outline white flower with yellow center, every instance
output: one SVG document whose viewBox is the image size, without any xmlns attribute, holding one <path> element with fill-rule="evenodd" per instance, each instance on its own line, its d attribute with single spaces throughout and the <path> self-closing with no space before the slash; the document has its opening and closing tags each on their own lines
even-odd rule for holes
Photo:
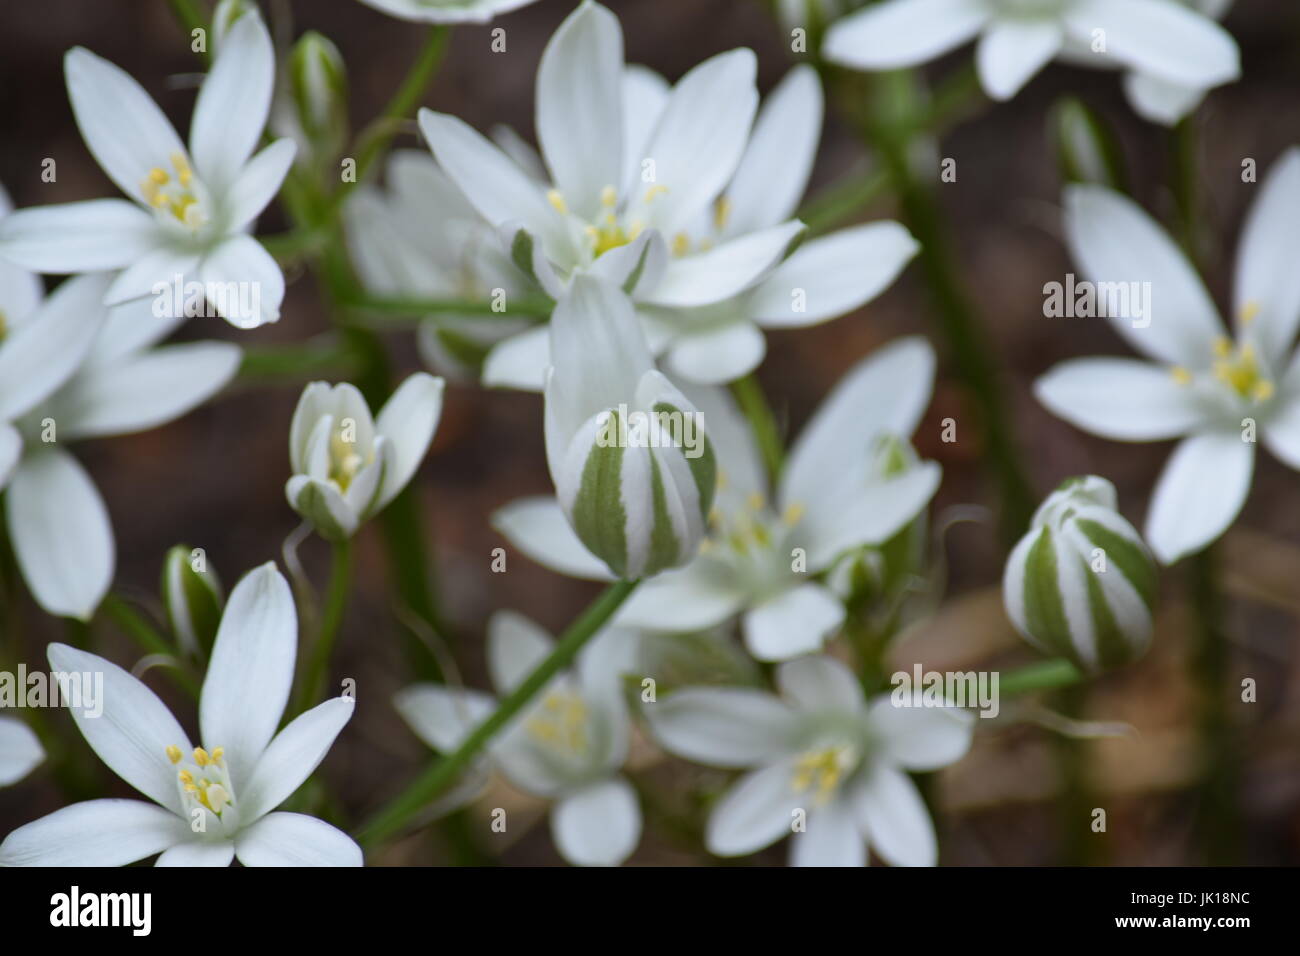
<svg viewBox="0 0 1300 956">
<path fill-rule="evenodd" d="M 293 475 L 286 484 L 286 495 L 292 507 L 310 521 L 323 536 L 335 540 L 349 538 L 364 521 L 381 511 L 411 480 L 433 439 L 442 410 L 443 381 L 420 371 L 404 381 L 374 419 L 362 394 L 348 382 L 333 386 L 318 381 L 307 385 L 294 412 L 290 433 L 290 457 Z"/>
<path fill-rule="evenodd" d="M 746 48 L 722 53 L 693 68 L 671 88 L 650 71 L 625 69 L 622 32 L 615 14 L 587 0 L 568 17 L 547 44 L 537 76 L 536 124 L 546 180 L 541 181 L 512 157 L 455 117 L 422 109 L 419 125 L 441 167 L 485 220 L 501 234 L 515 261 L 557 300 L 576 272 L 589 271 L 625 289 L 639 305 L 682 310 L 721 302 L 749 289 L 780 261 L 805 227 L 790 215 L 806 177 L 803 130 L 808 118 L 799 118 L 798 149 L 786 157 L 789 166 L 752 167 L 748 182 L 737 183 L 758 104 L 755 55 Z M 549 360 L 544 327 L 498 345 L 483 373 L 488 383 L 538 389 Z"/>
<path fill-rule="evenodd" d="M 9 535 L 24 578 L 37 602 L 50 613 L 88 620 L 110 586 L 114 567 L 114 539 L 106 507 L 91 478 L 64 445 L 73 440 L 125 434 L 150 429 L 179 417 L 210 398 L 236 375 L 242 352 L 237 346 L 216 341 L 156 346 L 180 321 L 154 317 L 145 299 L 109 309 L 101 304 L 110 280 L 105 274 L 71 277 L 42 301 L 40 282 L 16 269 L 0 269 L 0 309 L 4 314 L 4 335 L 0 336 L 0 481 Z"/>
<path fill-rule="evenodd" d="M 827 59 L 842 66 L 874 71 L 898 69 L 930 61 L 978 37 L 976 64 L 984 91 L 995 100 L 1009 100 L 1050 61 L 1058 57 L 1076 65 L 1130 69 L 1144 77 L 1143 84 L 1164 84 L 1203 91 L 1236 79 L 1240 74 L 1239 51 L 1230 34 L 1212 20 L 1174 0 L 886 0 L 836 22 L 827 33 L 822 52 Z"/>
<path fill-rule="evenodd" d="M 1159 560 L 1169 564 L 1210 544 L 1230 526 L 1242 508 L 1251 485 L 1257 437 L 1283 463 L 1300 470 L 1300 365 L 1293 350 L 1300 308 L 1300 150 L 1292 148 L 1270 170 L 1247 217 L 1236 260 L 1233 332 L 1229 336 L 1200 278 L 1175 243 L 1140 207 L 1120 194 L 1098 186 L 1072 186 L 1065 195 L 1065 222 L 1070 249 L 1085 278 L 1095 283 L 1149 283 L 1149 311 L 1145 318 L 1111 317 L 1115 330 L 1151 361 L 1103 357 L 1069 360 L 1052 369 L 1035 384 L 1036 396 L 1052 412 L 1084 430 L 1113 440 L 1142 442 L 1181 439 L 1154 489 L 1143 535 Z"/>
<path fill-rule="evenodd" d="M 969 748 L 973 725 L 969 713 L 952 707 L 896 707 L 888 695 L 865 701 L 857 680 L 843 663 L 818 655 L 783 664 L 775 671 L 779 695 L 747 688 L 721 687 L 684 688 L 643 707 L 656 738 L 668 751 L 687 759 L 721 767 L 748 769 L 712 809 L 704 837 L 709 851 L 720 856 L 749 855 L 792 833 L 791 864 L 797 866 L 864 866 L 868 843 L 888 864 L 932 867 L 937 861 L 936 839 L 925 803 L 906 771 L 932 771 L 960 760 Z"/>
<path fill-rule="evenodd" d="M 204 746 L 197 747 L 161 700 L 138 679 L 105 659 L 62 644 L 51 644 L 47 655 L 54 671 L 103 674 L 102 715 L 71 707 L 73 720 L 91 748 L 117 775 L 154 802 L 105 798 L 72 805 L 12 831 L 0 845 L 0 866 L 121 866 L 158 854 L 158 866 L 227 866 L 235 855 L 245 866 L 360 866 L 361 850 L 346 834 L 312 816 L 273 811 L 312 774 L 353 712 L 351 697 L 332 698 L 297 717 L 277 733 L 292 685 L 297 644 L 297 618 L 288 584 L 271 563 L 247 574 L 232 591 L 212 652 L 199 703 L 199 724 Z"/>
<path fill-rule="evenodd" d="M 131 201 L 104 199 L 22 210 L 0 222 L 0 257 L 44 274 L 119 271 L 104 299 L 110 305 L 150 295 L 167 304 L 188 296 L 185 286 L 201 281 L 211 304 L 225 303 L 223 317 L 242 328 L 277 321 L 285 283 L 277 262 L 249 233 L 256 218 L 277 192 L 292 163 L 295 147 L 290 139 L 279 140 L 253 155 L 270 108 L 274 71 L 272 42 L 258 14 L 244 13 L 230 29 L 198 94 L 187 149 L 160 109 L 137 82 L 118 67 L 78 46 L 65 56 L 66 81 L 76 120 L 87 146 L 103 170 Z"/>
<path fill-rule="evenodd" d="M 559 673 L 489 746 L 488 763 L 497 767 L 517 788 L 552 801 L 551 830 L 560 855 L 576 865 L 619 865 L 632 853 L 640 837 L 642 820 L 634 790 L 619 772 L 627 756 L 630 727 L 620 677 L 629 670 L 634 651 L 634 634 L 611 627 L 597 635 L 580 653 L 576 671 Z M 400 691 L 394 705 L 414 731 L 435 750 L 448 754 L 497 707 L 494 698 L 482 692 L 422 683 Z M 510 612 L 498 612 L 489 622 L 487 649 L 489 672 L 497 692 L 506 696 L 555 648 L 552 637 L 526 617 Z"/>
<path fill-rule="evenodd" d="M 644 582 L 619 612 L 618 623 L 651 630 L 680 631 L 706 629 L 742 613 L 745 644 L 756 658 L 778 661 L 817 651 L 841 627 L 845 612 L 841 601 L 821 578 L 845 552 L 888 540 L 923 510 L 939 486 L 940 468 L 935 462 L 919 462 L 897 474 L 881 467 L 880 453 L 915 430 L 932 391 L 934 356 L 922 339 L 910 338 L 892 344 L 858 364 L 836 386 L 794 445 L 772 502 L 761 461 L 747 425 L 726 392 L 719 389 L 691 389 L 686 396 L 703 415 L 718 460 L 718 483 L 708 534 L 693 562 Z M 608 572 L 567 527 L 556 501 L 545 497 L 516 501 L 494 514 L 494 525 L 524 554 L 565 574 L 596 579 L 608 578 Z"/>
</svg>

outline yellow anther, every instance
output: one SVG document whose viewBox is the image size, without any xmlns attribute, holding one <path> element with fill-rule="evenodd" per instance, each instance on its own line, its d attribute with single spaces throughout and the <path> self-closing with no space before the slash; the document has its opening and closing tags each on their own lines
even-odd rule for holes
<svg viewBox="0 0 1300 956">
<path fill-rule="evenodd" d="M 179 183 L 184 187 L 188 187 L 192 181 L 192 171 L 185 156 L 179 152 L 173 152 L 170 157 L 174 169 L 175 169 Z"/>
<path fill-rule="evenodd" d="M 1180 366 L 1171 368 L 1171 373 L 1174 380 L 1177 384 L 1185 386 L 1191 384 L 1193 380 L 1192 374 L 1187 368 Z"/>
<path fill-rule="evenodd" d="M 198 788 L 192 783 L 186 783 L 183 788 L 186 793 L 197 793 Z"/>
<path fill-rule="evenodd" d="M 1215 339 L 1213 346 L 1213 350 L 1215 355 L 1220 358 L 1224 358 L 1230 355 L 1233 349 L 1233 344 L 1230 339 L 1222 336 Z"/>
<path fill-rule="evenodd" d="M 1262 308 L 1257 301 L 1252 301 L 1247 302 L 1242 305 L 1239 314 L 1239 320 L 1242 325 L 1248 325 L 1256 318 Z"/>
<path fill-rule="evenodd" d="M 211 759 L 214 764 L 220 765 L 224 755 L 224 747 L 215 747 L 211 753 Z"/>
<path fill-rule="evenodd" d="M 715 229 L 719 231 L 724 229 L 728 221 L 732 207 L 731 201 L 724 195 L 718 197 L 714 204 L 714 216 L 713 218 Z"/>
<path fill-rule="evenodd" d="M 813 789 L 818 802 L 823 802 L 830 797 L 838 786 L 845 773 L 854 764 L 854 756 L 847 747 L 834 747 L 807 753 L 797 761 L 792 782 L 794 791 L 802 793 Z"/>
<path fill-rule="evenodd" d="M 765 502 L 763 495 L 757 492 L 751 492 L 746 499 L 746 504 L 749 509 L 753 511 L 761 510 L 764 506 Z"/>
<path fill-rule="evenodd" d="M 788 505 L 785 510 L 783 515 L 783 519 L 787 526 L 796 526 L 802 518 L 805 512 L 805 507 L 800 503 L 795 502 Z"/>
<path fill-rule="evenodd" d="M 1271 399 L 1274 395 L 1276 390 L 1274 385 L 1271 381 L 1265 380 L 1261 380 L 1255 383 L 1252 392 L 1253 399 L 1258 402 L 1263 402 Z"/>
<path fill-rule="evenodd" d="M 163 185 L 169 182 L 170 176 L 166 171 L 159 167 L 154 167 L 149 172 L 148 176 L 150 181 L 159 185 Z"/>
<path fill-rule="evenodd" d="M 679 232 L 672 238 L 671 245 L 671 251 L 674 256 L 684 256 L 689 251 L 690 245 L 690 239 L 685 233 Z"/>
<path fill-rule="evenodd" d="M 1233 389 L 1240 397 L 1261 401 L 1271 398 L 1274 393 L 1274 385 L 1266 379 L 1259 365 L 1255 348 L 1251 343 L 1242 344 L 1233 351 L 1230 344 L 1226 352 L 1222 351 L 1216 341 L 1215 352 L 1219 356 L 1213 363 L 1213 374 L 1219 381 Z"/>
<path fill-rule="evenodd" d="M 660 184 L 656 184 L 649 187 L 644 195 L 643 202 L 648 204 L 654 200 L 657 196 L 668 192 L 669 190 L 667 186 Z"/>
<path fill-rule="evenodd" d="M 193 777 L 187 770 L 180 770 L 178 773 L 178 779 L 184 784 L 188 785 L 193 783 Z"/>
<path fill-rule="evenodd" d="M 615 189 L 612 185 L 607 185 L 603 187 L 600 196 L 601 205 L 608 208 L 614 207 L 617 203 L 617 193 Z"/>
<path fill-rule="evenodd" d="M 211 759 L 208 753 L 203 748 L 199 747 L 194 749 L 194 759 L 196 764 L 201 768 L 207 766 Z"/>
<path fill-rule="evenodd" d="M 545 194 L 548 201 L 555 210 L 561 214 L 567 214 L 568 210 L 567 204 L 562 194 L 557 189 L 551 189 Z"/>
<path fill-rule="evenodd" d="M 178 764 L 182 758 L 182 752 L 178 746 L 174 745 L 168 745 L 165 750 L 167 757 L 172 764 Z"/>
<path fill-rule="evenodd" d="M 586 726 L 588 711 L 585 702 L 579 697 L 573 694 L 558 692 L 549 695 L 544 699 L 538 713 L 527 722 L 526 726 L 532 736 L 539 741 L 573 753 L 583 752 L 587 746 Z"/>
</svg>

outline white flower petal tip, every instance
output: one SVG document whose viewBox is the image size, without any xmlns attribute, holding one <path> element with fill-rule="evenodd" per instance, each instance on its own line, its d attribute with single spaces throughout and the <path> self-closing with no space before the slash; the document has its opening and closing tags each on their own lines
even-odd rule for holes
<svg viewBox="0 0 1300 956">
<path fill-rule="evenodd" d="M 45 759 L 45 753 L 35 733 L 25 724 L 16 718 L 0 717 L 0 787 L 12 785 L 25 777 Z"/>
</svg>

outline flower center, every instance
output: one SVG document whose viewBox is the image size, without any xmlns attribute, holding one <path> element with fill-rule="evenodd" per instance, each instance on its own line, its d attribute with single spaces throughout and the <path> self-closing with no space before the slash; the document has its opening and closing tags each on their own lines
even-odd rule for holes
<svg viewBox="0 0 1300 956">
<path fill-rule="evenodd" d="M 153 167 L 141 182 L 140 188 L 145 201 L 162 215 L 171 217 L 191 230 L 196 231 L 208 221 L 195 190 L 195 179 L 187 158 L 181 152 L 173 152 L 170 158 L 172 171 L 159 167 Z"/>
<path fill-rule="evenodd" d="M 1266 369 L 1262 367 L 1254 343 L 1247 341 L 1235 343 L 1224 335 L 1215 341 L 1210 369 L 1213 378 L 1229 389 L 1240 399 L 1260 403 L 1270 400 L 1276 394 L 1276 385 L 1268 376 Z M 1246 303 L 1239 318 L 1243 329 L 1248 327 L 1260 310 L 1256 303 Z M 1173 376 L 1180 385 L 1190 385 L 1194 379 L 1192 372 L 1182 366 L 1171 369 Z"/>
<path fill-rule="evenodd" d="M 224 759 L 224 748 L 218 746 L 210 753 L 201 748 L 194 748 L 191 761 L 185 761 L 183 752 L 178 746 L 172 745 L 165 748 L 168 759 L 177 769 L 177 781 L 182 803 L 188 815 L 200 806 L 222 820 L 224 815 L 236 810 L 234 791 Z"/>
<path fill-rule="evenodd" d="M 797 761 L 792 778 L 792 788 L 799 794 L 811 793 L 816 804 L 824 804 L 833 796 L 841 783 L 859 762 L 859 754 L 856 748 L 848 745 L 838 745 L 806 751 Z"/>
<path fill-rule="evenodd" d="M 585 703 L 578 695 L 568 692 L 558 691 L 547 695 L 535 713 L 526 723 L 527 730 L 535 740 L 555 749 L 574 754 L 584 753 L 588 745 L 587 725 L 589 712 Z"/>
<path fill-rule="evenodd" d="M 341 422 L 335 429 L 330 439 L 329 450 L 330 461 L 328 475 L 329 479 L 335 483 L 342 492 L 346 492 L 359 471 L 373 458 L 373 453 L 369 458 L 358 451 L 355 436 L 349 433 Z"/>
</svg>

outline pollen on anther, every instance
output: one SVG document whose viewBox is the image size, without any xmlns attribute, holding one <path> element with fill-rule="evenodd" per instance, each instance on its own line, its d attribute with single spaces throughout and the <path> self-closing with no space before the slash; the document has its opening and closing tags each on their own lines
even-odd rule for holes
<svg viewBox="0 0 1300 956">
<path fill-rule="evenodd" d="M 548 201 L 555 210 L 561 214 L 567 214 L 567 204 L 562 194 L 557 189 L 551 189 L 545 194 Z"/>
<path fill-rule="evenodd" d="M 178 746 L 174 745 L 168 745 L 165 750 L 167 757 L 172 764 L 177 764 L 182 758 L 182 752 Z"/>
<path fill-rule="evenodd" d="M 194 755 L 195 763 L 201 768 L 206 766 L 210 761 L 210 756 L 203 748 L 199 747 L 194 749 Z"/>
<path fill-rule="evenodd" d="M 1262 308 L 1257 301 L 1252 300 L 1245 303 L 1241 306 L 1239 314 L 1239 320 L 1242 325 L 1248 325 L 1256 318 Z"/>
<path fill-rule="evenodd" d="M 669 191 L 668 187 L 662 184 L 656 184 L 649 187 L 646 192 L 643 199 L 644 203 L 648 204 L 654 200 L 657 196 Z"/>
<path fill-rule="evenodd" d="M 1192 381 L 1192 374 L 1187 368 L 1179 366 L 1171 369 L 1172 376 L 1175 382 L 1180 385 L 1190 385 Z"/>
<path fill-rule="evenodd" d="M 690 238 L 684 233 L 679 232 L 673 237 L 671 245 L 671 251 L 674 256 L 683 256 L 689 251 L 690 245 Z"/>
<path fill-rule="evenodd" d="M 615 189 L 612 185 L 605 185 L 601 192 L 600 199 L 602 206 L 609 208 L 615 206 L 617 202 L 617 193 Z"/>
</svg>

